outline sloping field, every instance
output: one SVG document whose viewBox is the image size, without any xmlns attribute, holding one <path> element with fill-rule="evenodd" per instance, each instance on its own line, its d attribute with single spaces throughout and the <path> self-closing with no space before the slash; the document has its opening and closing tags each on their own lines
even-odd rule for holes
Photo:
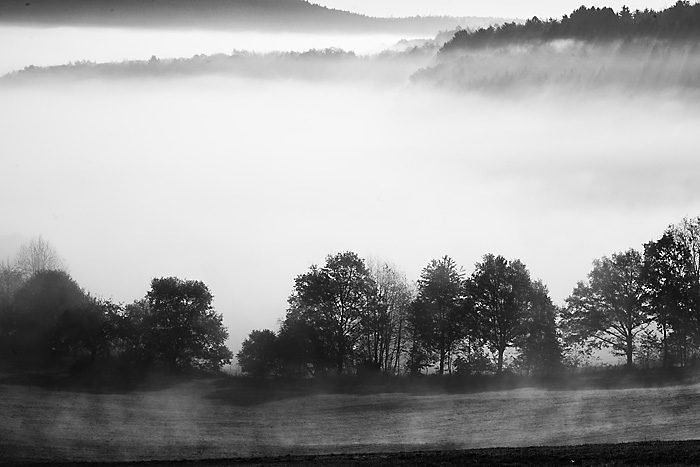
<svg viewBox="0 0 700 467">
<path fill-rule="evenodd" d="M 117 394 L 97 394 L 43 389 L 37 386 L 0 384 L 0 461 L 124 461 L 158 459 L 193 459 L 333 453 L 380 452 L 437 449 L 465 449 L 501 446 L 571 445 L 656 440 L 684 440 L 698 438 L 700 431 L 700 385 L 692 385 L 658 388 L 564 391 L 529 389 L 480 393 L 419 395 L 402 393 L 363 395 L 333 394 L 281 398 L 266 402 L 244 404 L 233 402 L 240 388 L 223 386 L 215 379 L 177 384 L 165 389 Z"/>
</svg>

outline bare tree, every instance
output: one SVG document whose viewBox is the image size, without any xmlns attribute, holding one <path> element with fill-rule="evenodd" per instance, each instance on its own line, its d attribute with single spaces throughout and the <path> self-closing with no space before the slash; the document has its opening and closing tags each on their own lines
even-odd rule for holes
<svg viewBox="0 0 700 467">
<path fill-rule="evenodd" d="M 55 248 L 46 240 L 40 236 L 32 239 L 20 247 L 16 259 L 16 263 L 17 267 L 25 278 L 30 277 L 41 271 L 52 270 L 61 270 L 65 271 L 66 268 L 64 260 L 59 256 Z"/>
<path fill-rule="evenodd" d="M 401 357 L 406 343 L 407 323 L 408 315 L 415 292 L 403 273 L 398 270 L 395 266 L 379 259 L 373 258 L 368 261 L 369 273 L 376 285 L 377 291 L 377 305 L 370 315 L 364 328 L 363 343 L 367 357 L 379 366 L 382 371 L 390 371 L 394 373 L 399 373 Z"/>
</svg>

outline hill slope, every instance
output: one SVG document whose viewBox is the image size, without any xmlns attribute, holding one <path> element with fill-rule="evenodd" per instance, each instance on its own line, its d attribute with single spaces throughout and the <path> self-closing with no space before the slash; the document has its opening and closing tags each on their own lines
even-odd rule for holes
<svg viewBox="0 0 700 467">
<path fill-rule="evenodd" d="M 394 32 L 398 33 L 407 32 L 433 35 L 438 31 L 457 27 L 470 28 L 484 27 L 501 21 L 494 18 L 460 17 L 375 18 L 328 8 L 301 0 L 97 0 L 6 0 L 0 4 L 0 22 L 60 25 L 77 25 L 199 28 L 294 31 Z"/>
</svg>

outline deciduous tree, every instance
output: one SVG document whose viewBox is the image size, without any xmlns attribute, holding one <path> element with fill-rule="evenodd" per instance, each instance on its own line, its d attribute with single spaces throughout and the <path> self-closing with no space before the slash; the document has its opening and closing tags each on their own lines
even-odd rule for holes
<svg viewBox="0 0 700 467">
<path fill-rule="evenodd" d="M 294 291 L 289 300 L 288 317 L 308 323 L 315 331 L 333 362 L 338 373 L 342 373 L 347 363 L 355 357 L 356 346 L 361 334 L 362 323 L 370 308 L 376 306 L 376 288 L 364 262 L 354 252 L 346 252 L 327 257 L 325 267 L 311 266 L 308 272 L 299 276 L 295 280 Z"/>
<path fill-rule="evenodd" d="M 539 280 L 532 282 L 531 297 L 531 304 L 523 321 L 523 334 L 515 341 L 520 350 L 519 361 L 527 372 L 533 372 L 539 374 L 550 374 L 558 372 L 561 367 L 562 351 L 557 330 L 556 320 L 559 312 L 558 307 L 553 304 L 546 286 Z"/>
<path fill-rule="evenodd" d="M 398 372 L 401 358 L 406 341 L 406 323 L 413 296 L 413 291 L 404 274 L 388 263 L 375 260 L 370 262 L 368 269 L 370 276 L 376 286 L 376 296 L 375 305 L 369 309 L 363 320 L 362 327 L 361 349 L 365 360 L 378 370 Z"/>
<path fill-rule="evenodd" d="M 9 325 L 9 340 L 11 344 L 13 353 L 20 359 L 33 363 L 45 362 L 49 357 L 58 355 L 62 349 L 60 345 L 63 338 L 59 324 L 63 316 L 90 305 L 91 299 L 66 272 L 57 270 L 40 270 L 29 278 L 15 294 Z"/>
<path fill-rule="evenodd" d="M 217 313 L 212 306 L 213 295 L 202 281 L 184 280 L 174 277 L 152 279 L 151 287 L 146 296 L 148 307 L 143 323 L 146 331 L 146 346 L 158 360 L 165 364 L 172 370 L 184 368 L 202 368 L 218 370 L 224 364 L 230 362 L 233 355 L 225 345 L 228 334 L 221 314 Z"/>
<path fill-rule="evenodd" d="M 476 264 L 476 268 L 470 279 L 470 295 L 477 315 L 479 332 L 486 343 L 497 356 L 497 372 L 501 373 L 503 369 L 503 362 L 505 350 L 516 343 L 518 339 L 522 338 L 527 332 L 524 324 L 532 306 L 532 289 L 529 271 L 518 259 L 510 262 L 500 255 L 486 254 L 481 262 Z"/>
<path fill-rule="evenodd" d="M 242 347 L 236 356 L 242 371 L 244 373 L 256 378 L 262 378 L 270 376 L 276 376 L 279 372 L 280 358 L 280 353 L 277 336 L 274 332 L 268 329 L 262 330 L 255 330 L 251 332 L 246 340 L 242 343 Z"/>
<path fill-rule="evenodd" d="M 49 270 L 65 270 L 65 263 L 56 250 L 47 240 L 39 236 L 20 246 L 19 250 L 16 257 L 16 263 L 18 268 L 26 279 L 39 272 Z"/>
<path fill-rule="evenodd" d="M 611 258 L 604 257 L 593 262 L 593 269 L 588 275 L 588 282 L 580 281 L 568 299 L 564 323 L 570 338 L 589 342 L 598 347 L 603 346 L 611 348 L 615 352 L 625 356 L 627 366 L 632 367 L 636 336 L 648 326 L 651 320 L 650 312 L 644 301 L 644 291 L 641 279 L 642 257 L 636 250 L 631 249 L 623 253 L 613 254 Z"/>
<path fill-rule="evenodd" d="M 413 338 L 420 341 L 418 348 L 424 348 L 436 355 L 439 374 L 444 374 L 446 364 L 450 367 L 451 358 L 457 342 L 465 336 L 468 326 L 469 311 L 466 306 L 465 295 L 464 273 L 450 257 L 446 256 L 439 260 L 433 260 L 423 269 L 418 284 L 418 292 L 411 315 L 411 323 L 414 334 Z"/>
<path fill-rule="evenodd" d="M 700 232 L 697 227 L 699 221 L 685 219 L 682 223 L 670 226 L 658 240 L 649 242 L 644 245 L 644 262 L 642 272 L 642 278 L 648 302 L 661 334 L 662 360 L 663 366 L 671 365 L 671 357 L 677 357 L 680 364 L 684 367 L 688 362 L 691 350 L 697 347 L 700 315 L 700 279 L 699 275 L 700 241 Z M 672 348 L 671 341 L 675 344 Z"/>
</svg>

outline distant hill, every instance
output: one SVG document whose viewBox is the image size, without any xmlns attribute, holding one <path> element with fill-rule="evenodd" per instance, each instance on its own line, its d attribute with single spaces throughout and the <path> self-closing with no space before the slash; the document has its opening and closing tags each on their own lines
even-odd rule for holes
<svg viewBox="0 0 700 467">
<path fill-rule="evenodd" d="M 445 17 L 376 18 L 328 8 L 301 0 L 3 0 L 0 4 L 0 23 L 25 24 L 113 26 L 221 29 L 226 30 L 303 31 L 315 31 L 407 33 L 433 35 L 438 31 L 459 27 L 473 29 L 503 23 L 503 19 L 471 17 Z"/>
</svg>

